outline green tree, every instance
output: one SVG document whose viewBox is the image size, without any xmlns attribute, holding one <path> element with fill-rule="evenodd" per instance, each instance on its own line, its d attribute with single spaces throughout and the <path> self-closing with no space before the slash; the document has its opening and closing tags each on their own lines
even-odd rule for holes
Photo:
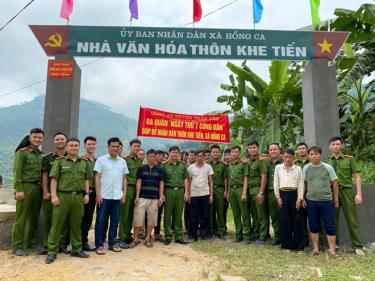
<svg viewBox="0 0 375 281">
<path fill-rule="evenodd" d="M 293 63 L 282 61 L 278 61 L 272 62 L 269 68 L 270 78 L 270 82 L 268 83 L 262 79 L 250 69 L 244 60 L 240 67 L 228 61 L 227 66 L 232 73 L 229 77 L 230 84 L 223 84 L 220 88 L 232 94 L 219 96 L 216 100 L 220 103 L 225 103 L 229 105 L 231 109 L 225 113 L 231 113 L 233 117 L 231 124 L 232 134 L 232 138 L 235 143 L 243 143 L 251 139 L 256 139 L 260 142 L 260 146 L 263 151 L 270 142 L 279 142 L 285 146 L 296 143 L 296 135 L 302 135 L 302 114 L 301 75 L 302 63 Z"/>
</svg>

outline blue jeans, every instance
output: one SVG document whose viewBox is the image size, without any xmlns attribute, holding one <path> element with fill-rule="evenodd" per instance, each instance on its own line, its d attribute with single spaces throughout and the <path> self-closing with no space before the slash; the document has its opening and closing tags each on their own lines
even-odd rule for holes
<svg viewBox="0 0 375 281">
<path fill-rule="evenodd" d="M 104 229 L 105 219 L 108 213 L 110 219 L 110 223 L 108 241 L 108 246 L 111 247 L 115 246 L 117 235 L 117 230 L 119 221 L 120 211 L 120 200 L 103 199 L 101 206 L 97 208 L 95 230 L 95 242 L 96 248 L 103 247 L 103 235 Z"/>
<path fill-rule="evenodd" d="M 327 235 L 332 236 L 336 235 L 335 218 L 335 209 L 333 200 L 327 201 L 315 201 L 307 200 L 307 208 L 308 220 L 310 232 L 314 234 L 319 233 L 321 222 L 320 224 L 322 218 L 325 231 Z"/>
</svg>

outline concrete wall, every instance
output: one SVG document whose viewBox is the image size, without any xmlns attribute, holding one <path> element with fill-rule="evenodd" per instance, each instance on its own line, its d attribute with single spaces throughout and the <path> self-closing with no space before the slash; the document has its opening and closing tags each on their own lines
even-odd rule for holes
<svg viewBox="0 0 375 281">
<path fill-rule="evenodd" d="M 375 184 L 364 184 L 363 187 L 363 204 L 358 206 L 357 208 L 359 220 L 361 231 L 361 235 L 363 243 L 369 243 L 375 242 Z M 340 234 L 340 243 L 346 244 L 350 244 L 350 238 L 346 222 L 345 217 L 341 210 L 339 226 Z M 355 190 L 353 187 L 353 193 Z"/>
</svg>

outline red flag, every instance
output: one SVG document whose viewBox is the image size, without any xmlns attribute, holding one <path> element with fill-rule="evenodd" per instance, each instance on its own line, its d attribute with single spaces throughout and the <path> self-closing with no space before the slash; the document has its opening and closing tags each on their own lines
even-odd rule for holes
<svg viewBox="0 0 375 281">
<path fill-rule="evenodd" d="M 68 21 L 69 21 L 70 14 L 72 13 L 73 9 L 73 0 L 62 0 L 61 10 L 60 12 L 60 16 Z"/>
<path fill-rule="evenodd" d="M 202 14 L 202 9 L 201 5 L 200 0 L 193 0 L 193 22 L 199 22 L 201 20 Z"/>
</svg>

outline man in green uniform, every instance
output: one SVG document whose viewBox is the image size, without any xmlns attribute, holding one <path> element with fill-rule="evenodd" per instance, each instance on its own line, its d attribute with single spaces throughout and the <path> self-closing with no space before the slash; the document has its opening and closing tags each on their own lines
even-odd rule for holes
<svg viewBox="0 0 375 281">
<path fill-rule="evenodd" d="M 239 242 L 245 239 L 245 243 L 251 243 L 250 230 L 250 216 L 248 206 L 248 165 L 240 160 L 240 154 L 241 148 L 238 146 L 234 146 L 231 150 L 231 156 L 232 160 L 228 166 L 229 182 L 229 202 L 232 209 L 236 235 L 235 242 Z"/>
<path fill-rule="evenodd" d="M 51 191 L 50 187 L 51 179 L 49 176 L 53 163 L 55 159 L 66 155 L 66 135 L 61 132 L 57 132 L 54 136 L 54 141 L 55 151 L 49 153 L 43 156 L 42 165 L 42 177 L 43 199 L 44 228 L 44 240 L 43 238 L 44 247 L 40 254 L 47 254 L 48 250 L 48 237 L 51 227 L 52 222 L 52 218 L 53 206 L 51 202 Z M 61 243 L 60 248 L 65 248 L 69 243 L 69 238 L 68 225 L 62 229 L 63 232 L 61 236 Z"/>
<path fill-rule="evenodd" d="M 80 144 L 79 140 L 75 138 L 71 138 L 67 140 L 67 156 L 60 157 L 54 161 L 50 174 L 51 180 L 51 200 L 53 207 L 52 226 L 48 238 L 48 255 L 45 261 L 48 264 L 53 263 L 56 257 L 60 241 L 62 227 L 67 219 L 69 222 L 72 247 L 72 251 L 71 256 L 82 258 L 90 257 L 82 251 L 81 221 L 84 213 L 84 204 L 87 204 L 89 200 L 89 180 L 93 178 L 93 173 L 89 161 L 85 158 L 79 157 L 78 155 Z"/>
<path fill-rule="evenodd" d="M 268 162 L 267 186 L 266 197 L 266 203 L 272 223 L 272 227 L 274 232 L 274 239 L 271 243 L 271 245 L 279 245 L 280 243 L 279 212 L 279 209 L 275 195 L 274 190 L 274 183 L 273 181 L 274 177 L 274 173 L 276 165 L 283 163 L 281 156 L 281 149 L 278 143 L 272 143 L 269 147 L 270 160 Z"/>
<path fill-rule="evenodd" d="M 135 196 L 135 187 L 137 179 L 137 171 L 140 166 L 142 166 L 142 161 L 138 157 L 138 153 L 140 149 L 141 145 L 141 141 L 137 139 L 130 140 L 130 154 L 125 157 L 129 172 L 126 176 L 127 180 L 127 189 L 125 201 L 125 204 L 121 205 L 120 214 L 119 239 L 119 247 L 126 249 L 127 245 L 131 243 L 133 239 L 131 235 L 131 231 L 133 226 L 134 204 Z"/>
<path fill-rule="evenodd" d="M 298 166 L 302 169 L 308 164 L 310 163 L 307 152 L 308 150 L 308 146 L 305 142 L 301 142 L 297 144 L 296 148 L 296 152 L 297 154 L 295 159 L 294 164 Z M 304 227 L 304 245 L 307 246 L 309 245 L 309 233 L 307 225 L 307 211 L 305 208 L 301 208 L 301 213 L 303 217 L 304 223 L 303 221 Z M 318 236 L 322 239 L 324 239 L 324 235 L 322 235 Z"/>
<path fill-rule="evenodd" d="M 210 160 L 208 163 L 212 168 L 214 172 L 213 176 L 214 186 L 213 198 L 212 211 L 212 220 L 214 228 L 213 230 L 217 236 L 221 239 L 225 239 L 225 231 L 224 208 L 224 201 L 227 200 L 228 188 L 228 170 L 227 166 L 224 162 L 220 160 L 221 156 L 221 151 L 220 146 L 216 145 L 211 146 Z"/>
<path fill-rule="evenodd" d="M 349 155 L 344 155 L 342 151 L 343 147 L 343 140 L 339 137 L 332 137 L 329 141 L 329 147 L 332 155 L 326 158 L 324 162 L 330 164 L 334 169 L 338 177 L 339 193 L 339 208 L 337 209 L 336 216 L 337 242 L 339 241 L 339 220 L 340 210 L 342 209 L 347 222 L 348 227 L 352 243 L 352 247 L 358 255 L 363 255 L 363 246 L 361 242 L 360 228 L 357 214 L 356 205 L 362 204 L 362 188 L 360 174 L 360 167 L 354 158 Z M 356 194 L 354 195 L 352 190 L 353 182 L 353 175 L 356 188 Z"/>
<path fill-rule="evenodd" d="M 42 129 L 36 128 L 30 130 L 30 134 L 21 143 L 16 150 L 14 161 L 14 188 L 16 192 L 15 197 L 17 201 L 16 206 L 16 215 L 12 231 L 12 246 L 16 256 L 27 256 L 27 248 L 32 248 L 36 246 L 36 233 L 39 214 L 42 202 L 42 195 L 40 183 L 41 175 L 42 152 L 38 148 L 43 142 L 44 133 Z M 28 222 L 28 228 L 24 228 Z"/>
<path fill-rule="evenodd" d="M 250 214 L 252 219 L 251 232 L 251 239 L 254 240 L 258 239 L 257 243 L 260 245 L 264 245 L 264 241 L 266 240 L 268 233 L 268 221 L 267 212 L 264 204 L 258 204 L 257 199 L 258 195 L 261 190 L 265 190 L 265 188 L 267 181 L 267 162 L 263 160 L 263 158 L 259 156 L 259 145 L 257 141 L 248 142 L 247 151 L 250 157 L 248 162 L 249 168 L 249 204 Z"/>
<path fill-rule="evenodd" d="M 95 251 L 95 246 L 90 245 L 88 241 L 88 233 L 92 225 L 93 215 L 95 211 L 96 201 L 96 194 L 95 190 L 94 177 L 90 181 L 89 202 L 85 205 L 84 214 L 81 225 L 82 239 L 82 247 L 84 251 Z M 96 160 L 95 153 L 96 149 L 97 141 L 96 137 L 92 136 L 87 136 L 84 140 L 84 144 L 86 152 L 84 156 L 90 163 L 92 171 L 94 171 L 95 164 Z"/>
<path fill-rule="evenodd" d="M 189 198 L 188 189 L 188 172 L 185 164 L 179 161 L 180 149 L 176 146 L 172 146 L 169 150 L 170 160 L 163 163 L 162 168 L 165 175 L 164 182 L 165 187 L 164 192 L 165 196 L 164 211 L 164 225 L 165 239 L 164 244 L 169 245 L 173 237 L 172 230 L 172 221 L 174 222 L 175 242 L 181 244 L 188 244 L 183 238 L 182 216 L 184 205 L 184 201 L 187 202 Z"/>
</svg>

